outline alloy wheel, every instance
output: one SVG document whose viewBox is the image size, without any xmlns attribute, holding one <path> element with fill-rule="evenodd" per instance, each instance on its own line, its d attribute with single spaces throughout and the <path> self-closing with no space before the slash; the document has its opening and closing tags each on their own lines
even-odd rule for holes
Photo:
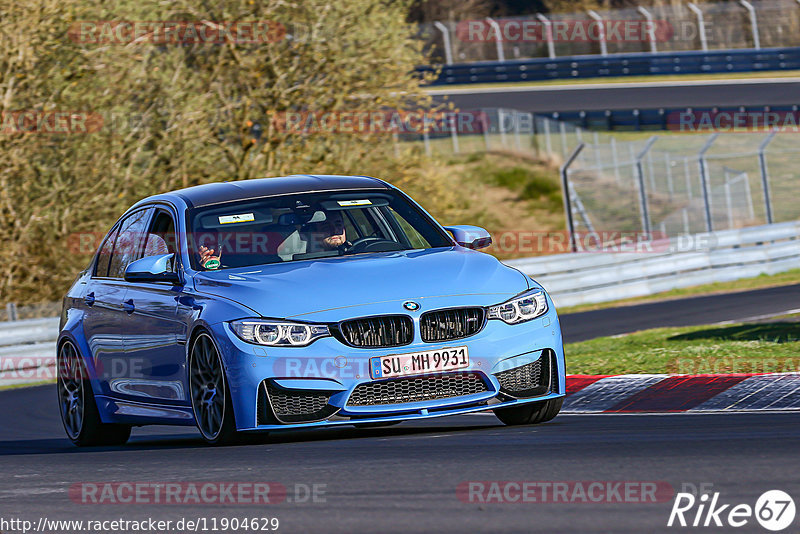
<svg viewBox="0 0 800 534">
<path fill-rule="evenodd" d="M 226 405 L 226 398 L 224 373 L 218 353 L 212 340 L 207 334 L 203 333 L 196 338 L 192 348 L 190 362 L 190 384 L 193 407 L 198 427 L 205 438 L 209 440 L 215 440 L 219 435 L 222 429 Z"/>
<path fill-rule="evenodd" d="M 59 396 L 61 417 L 66 431 L 71 439 L 78 439 L 83 426 L 85 406 L 84 375 L 80 357 L 71 342 L 65 342 L 59 352 L 57 370 L 58 368 L 57 387 Z"/>
</svg>

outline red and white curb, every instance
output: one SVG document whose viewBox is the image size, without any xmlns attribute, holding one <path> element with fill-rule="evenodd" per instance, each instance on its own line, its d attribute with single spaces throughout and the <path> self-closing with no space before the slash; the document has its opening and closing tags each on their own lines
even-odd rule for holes
<svg viewBox="0 0 800 534">
<path fill-rule="evenodd" d="M 567 394 L 561 413 L 637 413 L 735 411 L 761 411 L 800 410 L 800 373 L 778 373 L 772 374 L 667 375 L 655 374 L 641 374 L 608 376 L 568 375 L 566 381 Z"/>
</svg>

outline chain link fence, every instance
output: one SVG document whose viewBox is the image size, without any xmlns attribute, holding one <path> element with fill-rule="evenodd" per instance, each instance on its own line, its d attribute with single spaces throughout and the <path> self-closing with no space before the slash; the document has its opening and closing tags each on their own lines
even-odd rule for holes
<svg viewBox="0 0 800 534">
<path fill-rule="evenodd" d="M 573 124 L 510 109 L 496 108 L 456 112 L 450 118 L 450 126 L 431 133 L 405 134 L 404 140 L 422 144 L 427 154 L 448 156 L 481 152 L 506 152 L 542 159 L 561 167 L 581 147 L 573 161 L 562 171 L 568 188 L 575 232 L 611 231 L 656 233 L 669 237 L 792 221 L 800 218 L 800 204 L 795 201 L 800 192 L 795 162 L 800 156 L 799 134 L 788 132 L 667 133 L 653 136 L 643 132 L 608 133 L 583 129 Z"/>
<path fill-rule="evenodd" d="M 434 63 L 463 63 L 534 58 L 646 52 L 676 52 L 698 50 L 718 50 L 800 46 L 800 4 L 795 0 L 752 0 L 746 4 L 739 2 L 689 2 L 659 6 L 551 14 L 533 14 L 525 16 L 426 23 L 419 26 L 419 34 Z M 626 35 L 617 32 L 618 28 L 634 28 L 634 33 Z M 649 20 L 654 26 L 646 26 Z"/>
</svg>

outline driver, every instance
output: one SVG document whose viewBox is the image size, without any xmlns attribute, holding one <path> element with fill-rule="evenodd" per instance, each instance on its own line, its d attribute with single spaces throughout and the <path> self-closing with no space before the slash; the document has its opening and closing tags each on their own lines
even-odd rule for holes
<svg viewBox="0 0 800 534">
<path fill-rule="evenodd" d="M 344 220 L 341 211 L 328 211 L 326 214 L 326 220 L 322 222 L 314 224 L 309 234 L 310 238 L 308 244 L 306 252 L 314 252 L 335 250 L 347 244 Z"/>
</svg>

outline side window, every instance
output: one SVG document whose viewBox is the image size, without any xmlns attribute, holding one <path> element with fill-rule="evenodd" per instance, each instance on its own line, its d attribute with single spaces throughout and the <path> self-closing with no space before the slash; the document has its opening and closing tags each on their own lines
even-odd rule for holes
<svg viewBox="0 0 800 534">
<path fill-rule="evenodd" d="M 388 209 L 391 214 L 397 222 L 401 229 L 408 239 L 410 245 L 416 248 L 430 248 L 429 242 L 404 218 L 390 206 L 386 209 Z"/>
<path fill-rule="evenodd" d="M 358 234 L 358 238 L 363 237 L 367 237 L 376 235 L 376 228 L 363 209 L 353 209 L 345 211 L 352 219 L 355 224 Z"/>
<path fill-rule="evenodd" d="M 155 215 L 149 229 L 144 249 L 143 257 L 170 254 L 175 254 L 177 250 L 177 244 L 174 219 L 167 211 L 159 209 Z M 170 268 L 174 269 L 174 261 Z"/>
<path fill-rule="evenodd" d="M 115 227 L 107 236 L 99 252 L 93 276 L 98 277 L 107 277 L 110 262 L 117 233 L 118 227 Z"/>
<path fill-rule="evenodd" d="M 149 217 L 152 212 L 152 208 L 135 212 L 122 222 L 115 243 L 112 257 L 111 258 L 108 276 L 112 278 L 123 279 L 125 270 L 129 264 L 139 258 L 143 244 L 146 227 Z"/>
</svg>

